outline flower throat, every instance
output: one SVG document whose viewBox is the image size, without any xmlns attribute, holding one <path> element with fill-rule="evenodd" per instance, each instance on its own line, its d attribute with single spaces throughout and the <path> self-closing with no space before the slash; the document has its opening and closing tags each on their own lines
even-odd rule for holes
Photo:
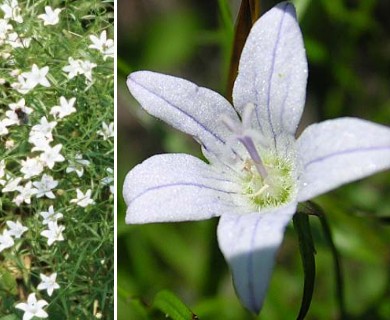
<svg viewBox="0 0 390 320">
<path fill-rule="evenodd" d="M 291 196 L 294 191 L 294 186 L 292 174 L 293 170 L 291 162 L 287 158 L 283 158 L 272 152 L 265 152 L 262 159 L 258 152 L 250 130 L 251 126 L 251 119 L 254 109 L 254 104 L 248 104 L 244 110 L 241 123 L 237 124 L 229 118 L 222 118 L 223 123 L 227 126 L 234 136 L 245 148 L 248 154 L 244 156 L 240 174 L 242 181 L 243 193 L 257 210 L 276 207 L 280 206 L 290 201 Z"/>
</svg>

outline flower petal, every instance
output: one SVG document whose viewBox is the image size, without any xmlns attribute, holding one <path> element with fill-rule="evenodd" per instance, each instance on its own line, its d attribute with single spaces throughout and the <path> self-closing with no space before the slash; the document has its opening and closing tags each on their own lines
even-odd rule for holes
<svg viewBox="0 0 390 320">
<path fill-rule="evenodd" d="M 226 152 L 226 138 L 229 134 L 227 127 L 217 120 L 223 115 L 233 120 L 240 121 L 231 104 L 219 94 L 208 89 L 199 87 L 189 81 L 166 75 L 145 71 L 141 71 L 130 74 L 127 80 L 128 87 L 133 96 L 137 99 L 145 110 L 152 115 L 161 119 L 178 129 L 193 136 L 205 149 L 207 153 L 215 154 L 217 156 Z"/>
<path fill-rule="evenodd" d="M 302 35 L 297 21 L 294 6 L 286 1 L 276 6 L 261 17 L 252 28 L 247 40 L 241 56 L 238 74 L 233 91 L 234 106 L 242 116 L 245 105 L 251 103 L 255 105 L 256 115 L 253 119 L 254 124 L 261 132 L 272 148 L 283 151 L 286 145 L 294 135 L 300 120 L 305 101 L 306 86 L 308 70 Z"/>
<path fill-rule="evenodd" d="M 301 168 L 301 173 L 298 177 L 299 182 L 298 201 L 305 201 L 339 186 L 346 183 L 359 179 L 377 172 L 390 168 L 390 128 L 363 120 L 351 118 L 340 118 L 312 125 L 306 128 L 297 141 L 298 158 L 298 164 Z"/>
<path fill-rule="evenodd" d="M 283 238 L 285 228 L 291 219 L 296 209 L 296 203 L 292 203 L 285 207 L 277 208 L 267 212 L 255 213 L 241 215 L 233 214 L 224 214 L 220 219 L 218 227 L 218 239 L 221 250 L 229 264 L 233 274 L 234 285 L 238 295 L 245 306 L 250 310 L 256 313 L 260 311 L 270 279 L 275 260 L 275 256 Z"/>
<path fill-rule="evenodd" d="M 19 303 L 15 305 L 15 308 L 20 309 L 24 311 L 26 311 L 28 309 L 29 305 L 26 303 Z"/>
<path fill-rule="evenodd" d="M 232 202 L 239 187 L 234 183 L 224 178 L 223 174 L 216 172 L 213 168 L 202 161 L 192 156 L 183 154 L 166 154 L 151 157 L 130 171 L 125 180 L 123 194 L 128 207 L 126 218 L 126 223 L 143 223 L 196 220 L 206 219 L 220 214 L 235 207 Z"/>
</svg>

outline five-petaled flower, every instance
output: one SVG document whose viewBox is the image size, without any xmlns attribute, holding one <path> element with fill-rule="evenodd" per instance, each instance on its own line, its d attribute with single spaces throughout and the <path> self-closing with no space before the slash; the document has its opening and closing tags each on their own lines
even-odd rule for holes
<svg viewBox="0 0 390 320">
<path fill-rule="evenodd" d="M 50 87 L 50 83 L 47 78 L 46 79 L 49 69 L 48 65 L 40 69 L 36 64 L 33 64 L 33 65 L 30 72 L 25 72 L 20 75 L 24 78 L 25 78 L 27 88 L 32 89 L 34 88 L 39 84 L 45 87 Z"/>
<path fill-rule="evenodd" d="M 93 190 L 89 189 L 85 192 L 85 194 L 79 189 L 77 187 L 76 191 L 77 195 L 77 198 L 73 199 L 70 200 L 70 203 L 75 203 L 79 206 L 84 208 L 95 203 L 96 202 L 92 199 L 91 198 L 92 191 Z"/>
<path fill-rule="evenodd" d="M 68 102 L 65 97 L 61 96 L 60 99 L 60 106 L 55 106 L 51 108 L 50 114 L 54 115 L 56 117 L 60 118 L 60 119 L 65 117 L 77 111 L 75 107 L 74 108 L 74 104 L 76 101 L 76 97 L 70 98 Z"/>
<path fill-rule="evenodd" d="M 296 19 L 295 9 L 291 3 L 283 2 L 268 12 L 253 26 L 243 50 L 233 92 L 234 107 L 220 95 L 208 89 L 199 87 L 190 82 L 170 76 L 144 71 L 130 74 L 127 83 L 130 91 L 146 111 L 186 133 L 191 135 L 201 144 L 203 153 L 209 164 L 186 154 L 158 155 L 150 158 L 130 171 L 125 180 L 123 192 L 127 207 L 126 223 L 142 223 L 197 220 L 220 216 L 218 235 L 219 246 L 231 268 L 236 290 L 244 305 L 253 312 L 260 312 L 273 267 L 276 253 L 283 239 L 284 230 L 296 211 L 298 202 L 303 202 L 348 182 L 353 181 L 390 167 L 390 128 L 355 118 L 340 118 L 308 126 L 297 140 L 294 136 L 304 107 L 308 69 L 302 35 Z"/>
<path fill-rule="evenodd" d="M 37 288 L 39 290 L 47 290 L 48 295 L 51 296 L 53 292 L 55 289 L 59 289 L 60 287 L 56 281 L 57 273 L 53 273 L 53 274 L 47 276 L 43 274 L 40 274 L 41 281 L 38 285 Z"/>
<path fill-rule="evenodd" d="M 59 20 L 59 15 L 62 10 L 58 8 L 53 10 L 50 6 L 45 6 L 45 14 L 42 14 L 38 15 L 38 18 L 42 19 L 44 21 L 44 25 L 54 25 L 58 24 Z"/>
<path fill-rule="evenodd" d="M 64 239 L 62 232 L 65 230 L 65 226 L 61 225 L 58 225 L 57 221 L 49 221 L 47 225 L 48 229 L 41 232 L 40 234 L 43 236 L 47 238 L 47 242 L 50 247 L 54 242 L 59 241 L 63 241 Z"/>
<path fill-rule="evenodd" d="M 15 307 L 15 308 L 20 309 L 24 311 L 23 320 L 29 320 L 35 317 L 42 318 L 47 318 L 48 316 L 47 312 L 42 309 L 47 305 L 48 305 L 48 302 L 42 299 L 41 300 L 37 300 L 34 292 L 28 295 L 27 303 L 18 303 Z"/>
<path fill-rule="evenodd" d="M 12 222 L 14 221 L 7 221 L 6 223 L 9 229 L 8 232 L 8 234 L 12 236 L 16 239 L 20 238 L 28 229 L 28 228 L 24 226 L 19 222 L 21 221 Z"/>
</svg>

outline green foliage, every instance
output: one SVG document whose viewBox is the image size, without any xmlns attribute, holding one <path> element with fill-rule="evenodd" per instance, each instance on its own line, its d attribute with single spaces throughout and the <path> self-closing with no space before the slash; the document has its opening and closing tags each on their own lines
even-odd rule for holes
<svg viewBox="0 0 390 320">
<path fill-rule="evenodd" d="M 158 292 L 155 297 L 153 303 L 153 308 L 157 309 L 164 313 L 166 317 L 170 317 L 173 320 L 182 320 L 197 319 L 197 316 L 193 314 L 189 308 L 173 293 L 166 290 Z"/>
<path fill-rule="evenodd" d="M 0 53 L 9 55 L 7 59 L 3 56 L 0 62 L 0 77 L 3 84 L 0 88 L 0 122 L 7 118 L 10 104 L 23 100 L 33 111 L 20 123 L 8 126 L 8 133 L 2 133 L 0 139 L 0 159 L 5 163 L 5 175 L 1 174 L 0 193 L 0 235 L 6 230 L 8 221 L 19 221 L 29 229 L 19 239 L 15 239 L 15 245 L 0 252 L 0 319 L 20 319 L 24 312 L 15 308 L 16 303 L 25 302 L 29 294 L 36 293 L 37 299 L 45 299 L 49 304 L 45 309 L 51 319 L 90 319 L 100 312 L 105 319 L 113 319 L 114 305 L 113 289 L 114 281 L 114 216 L 113 211 L 114 197 L 109 188 L 109 169 L 114 167 L 114 148 L 113 137 L 104 139 L 101 133 L 103 122 L 108 124 L 114 121 L 113 98 L 114 92 L 113 58 L 103 56 L 102 52 L 89 47 L 92 43 L 90 36 L 99 37 L 102 31 L 106 30 L 108 39 L 113 37 L 113 6 L 107 1 L 23 1 L 19 0 L 19 5 L 23 23 L 12 20 L 8 22 L 21 39 L 30 39 L 29 43 L 15 48 L 6 43 L 0 43 Z M 58 122 L 52 130 L 51 147 L 62 144 L 60 154 L 64 157 L 51 168 L 45 165 L 43 172 L 30 178 L 24 176 L 21 170 L 26 158 L 39 158 L 42 151 L 32 149 L 34 145 L 29 140 L 33 127 L 40 123 L 43 116 L 50 122 Z M 40 181 L 42 174 L 51 175 L 59 184 L 53 190 L 53 197 L 32 197 L 30 202 L 15 203 L 19 191 L 4 192 L 3 188 L 6 180 L 18 177 L 22 178 L 20 185 Z M 17 76 L 30 71 L 34 63 L 40 68 L 49 67 L 47 76 L 50 86 L 38 85 L 27 92 L 21 92 L 13 85 L 19 81 Z M 57 223 L 65 227 L 63 231 L 64 240 L 48 244 L 48 239 L 40 234 L 49 227 L 42 222 L 41 212 L 47 212 L 50 206 L 64 215 Z M 71 79 L 63 69 L 69 62 L 70 57 L 96 64 L 89 79 L 84 75 L 80 74 Z M 50 297 L 45 290 L 37 290 L 41 274 L 47 275 L 57 272 L 56 282 L 61 286 Z M 74 96 L 76 111 L 62 118 L 50 112 L 54 106 L 58 106 L 62 96 L 68 100 Z M 45 12 L 45 6 L 62 9 L 58 23 L 46 26 L 38 16 Z M 95 203 L 84 208 L 70 201 L 76 198 L 76 188 L 85 193 L 90 188 Z M 72 165 L 77 164 L 78 154 L 85 160 L 89 161 L 89 165 L 81 165 L 84 171 L 82 176 L 66 170 Z M 0 11 L 1 19 L 4 11 Z"/>
</svg>

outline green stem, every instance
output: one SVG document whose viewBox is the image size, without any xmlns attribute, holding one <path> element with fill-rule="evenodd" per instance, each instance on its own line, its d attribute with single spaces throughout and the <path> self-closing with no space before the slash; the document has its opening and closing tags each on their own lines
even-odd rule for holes
<svg viewBox="0 0 390 320">
<path fill-rule="evenodd" d="M 304 274 L 304 286 L 302 300 L 297 320 L 301 320 L 305 318 L 310 306 L 313 294 L 316 270 L 315 269 L 315 251 L 314 244 L 311 232 L 309 220 L 309 216 L 305 213 L 297 212 L 293 217 L 293 222 L 298 238 L 300 253 L 303 266 Z"/>
<path fill-rule="evenodd" d="M 336 247 L 333 241 L 331 230 L 325 215 L 322 209 L 318 205 L 310 201 L 306 201 L 306 209 L 308 210 L 308 214 L 318 217 L 322 227 L 326 241 L 327 241 L 332 253 L 334 263 L 334 267 L 336 278 L 336 293 L 339 306 L 340 313 L 341 319 L 347 319 L 347 316 L 345 308 L 344 293 L 343 273 L 341 268 L 340 257 Z"/>
</svg>

